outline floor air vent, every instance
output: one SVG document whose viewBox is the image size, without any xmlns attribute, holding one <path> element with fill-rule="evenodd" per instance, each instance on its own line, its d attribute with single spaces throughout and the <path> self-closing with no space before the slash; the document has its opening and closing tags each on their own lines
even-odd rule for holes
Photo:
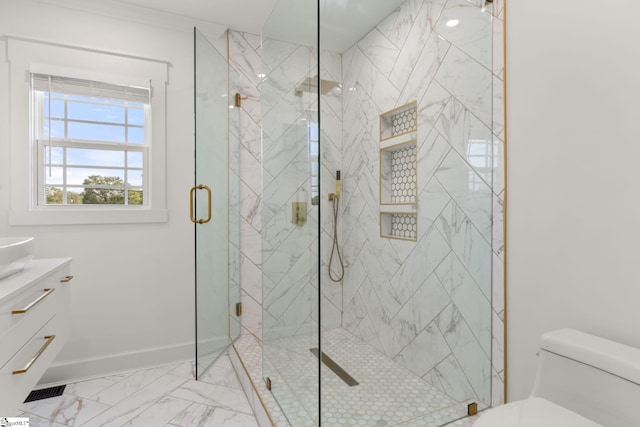
<svg viewBox="0 0 640 427">
<path fill-rule="evenodd" d="M 38 390 L 33 390 L 26 399 L 24 403 L 56 397 L 62 395 L 66 386 L 65 384 L 61 386 L 52 387 Z"/>
</svg>

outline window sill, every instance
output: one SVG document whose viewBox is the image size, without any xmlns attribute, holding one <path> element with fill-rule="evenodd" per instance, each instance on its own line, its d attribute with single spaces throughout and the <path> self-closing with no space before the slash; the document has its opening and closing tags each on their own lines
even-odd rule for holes
<svg viewBox="0 0 640 427">
<path fill-rule="evenodd" d="M 11 210 L 9 214 L 9 224 L 13 226 L 30 225 L 77 225 L 100 224 L 129 224 L 152 223 L 161 223 L 168 222 L 168 211 L 165 209 L 123 209 L 115 208 L 113 209 L 67 209 L 61 210 L 53 209 L 31 210 Z"/>
</svg>

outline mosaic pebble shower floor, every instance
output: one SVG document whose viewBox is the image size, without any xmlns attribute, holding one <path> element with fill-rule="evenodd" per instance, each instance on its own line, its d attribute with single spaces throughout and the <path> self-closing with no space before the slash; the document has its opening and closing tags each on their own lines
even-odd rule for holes
<svg viewBox="0 0 640 427">
<path fill-rule="evenodd" d="M 322 425 L 331 427 L 356 426 L 423 426 L 436 427 L 459 419 L 465 415 L 468 402 L 458 402 L 369 346 L 343 329 L 334 329 L 323 333 L 322 350 L 360 383 L 356 386 L 349 387 L 323 364 L 322 371 Z M 284 407 L 288 417 L 288 422 L 283 418 L 279 408 L 275 412 L 274 423 L 278 426 L 308 426 L 317 425 L 313 415 L 317 412 L 317 359 L 310 351 L 310 336 L 298 336 L 275 340 L 267 345 L 267 372 L 273 382 L 273 396 L 269 391 L 269 399 L 264 399 L 266 406 L 276 405 L 275 399 Z M 252 375 L 254 384 L 261 388 L 263 382 L 259 343 L 251 336 L 244 336 L 236 344 L 248 370 Z M 466 419 L 450 425 L 470 426 L 472 419 Z"/>
</svg>

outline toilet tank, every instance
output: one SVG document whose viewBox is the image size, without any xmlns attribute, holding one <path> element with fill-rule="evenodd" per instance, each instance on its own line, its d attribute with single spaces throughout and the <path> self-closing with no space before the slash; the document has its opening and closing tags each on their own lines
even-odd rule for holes
<svg viewBox="0 0 640 427">
<path fill-rule="evenodd" d="M 571 329 L 562 329 L 543 335 L 537 374 L 531 397 L 542 397 L 607 427 L 621 427 L 640 426 L 640 349 L 618 343 Z"/>
</svg>

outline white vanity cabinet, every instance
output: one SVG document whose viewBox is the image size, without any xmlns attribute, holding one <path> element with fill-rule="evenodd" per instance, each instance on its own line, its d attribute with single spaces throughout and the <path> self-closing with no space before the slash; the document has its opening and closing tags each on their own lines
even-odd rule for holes
<svg viewBox="0 0 640 427">
<path fill-rule="evenodd" d="M 71 276 L 70 271 L 71 258 L 63 259 L 44 259 L 30 261 L 23 271 L 0 281 L 0 416 L 16 416 L 20 405 L 36 385 L 61 349 L 68 338 L 70 328 L 69 321 Z"/>
</svg>

